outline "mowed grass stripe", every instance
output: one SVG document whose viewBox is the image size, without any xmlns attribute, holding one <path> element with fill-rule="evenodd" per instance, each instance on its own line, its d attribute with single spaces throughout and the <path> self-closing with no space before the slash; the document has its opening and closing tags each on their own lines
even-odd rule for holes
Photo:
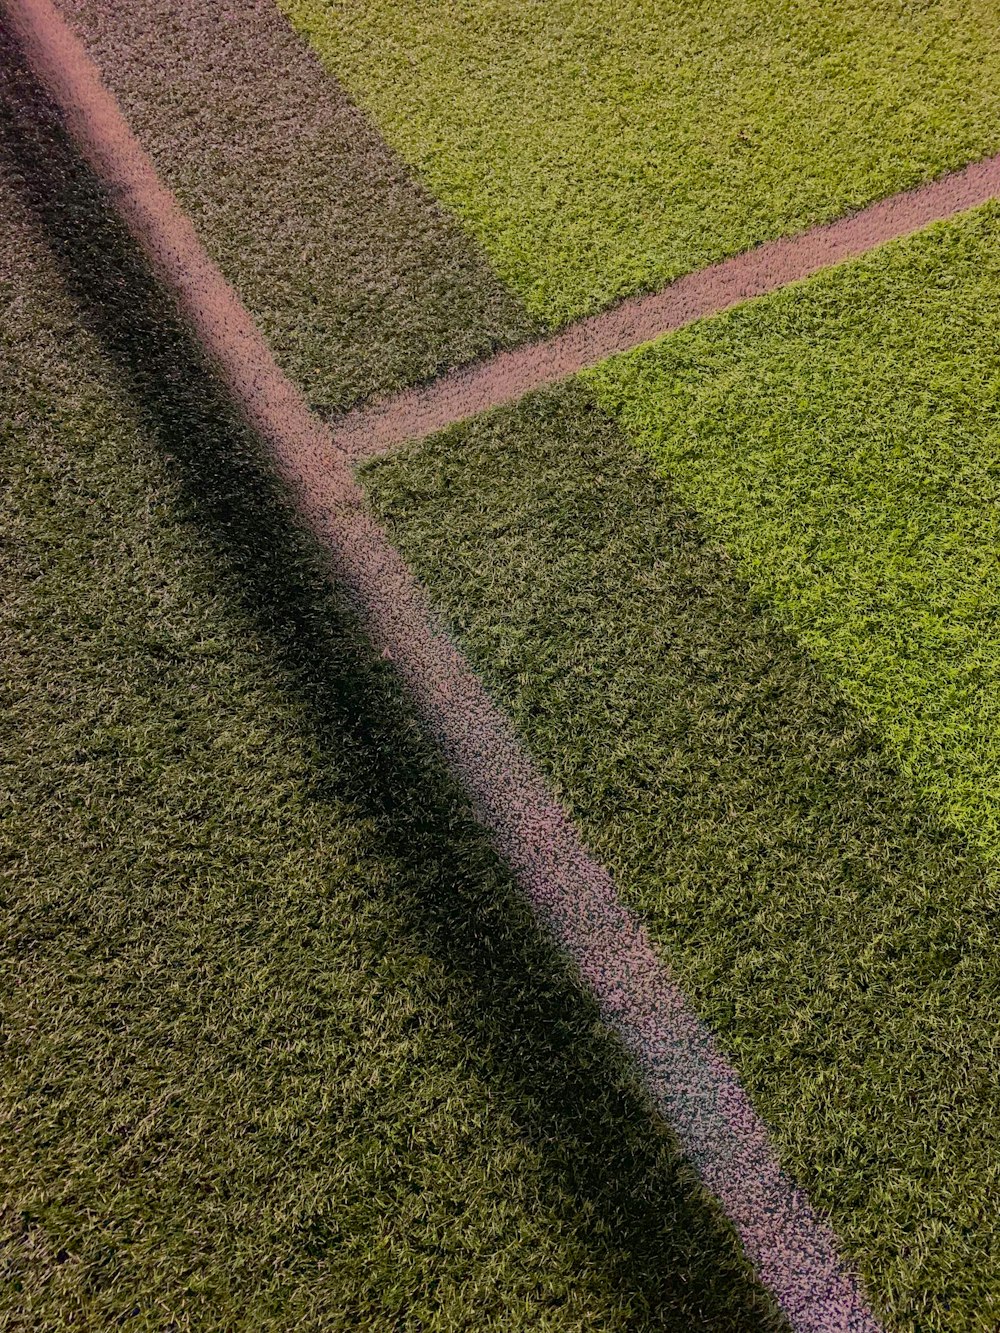
<svg viewBox="0 0 1000 1333">
<path fill-rule="evenodd" d="M 726 545 L 754 588 L 871 723 L 895 762 L 951 824 L 995 859 L 1000 853 L 1000 471 L 998 465 L 1000 208 L 993 204 L 827 274 L 596 369 L 587 378 L 595 393 Z"/>
<path fill-rule="evenodd" d="M 502 285 L 475 244 L 418 183 L 270 0 L 245 0 L 236 12 L 209 0 L 132 0 L 128 5 L 110 5 L 104 0 L 62 0 L 61 9 L 87 47 L 164 180 L 177 194 L 206 246 L 267 336 L 279 362 L 320 412 L 338 411 L 370 396 L 385 394 L 521 340 L 538 327 Z"/>
<path fill-rule="evenodd" d="M 476 420 L 366 469 L 362 476 L 373 504 L 551 782 L 646 923 L 765 1116 L 785 1165 L 833 1220 L 889 1327 L 910 1332 L 971 1333 L 1000 1319 L 1000 1258 L 996 1229 L 1000 997 L 996 878 L 895 771 L 865 723 L 747 586 L 739 566 L 576 383 Z"/>
<path fill-rule="evenodd" d="M 249 315 L 201 245 L 173 195 L 165 189 L 84 50 L 48 0 L 8 0 L 7 9 L 18 40 L 11 43 L 12 128 L 29 199 L 63 255 L 69 280 L 84 291 L 111 345 L 149 393 L 186 381 L 164 357 L 155 329 L 169 319 L 153 275 L 158 276 L 215 365 L 243 417 L 269 446 L 269 459 L 340 584 L 345 587 L 372 649 L 388 660 L 534 910 L 579 970 L 611 1028 L 636 1060 L 656 1109 L 666 1117 L 705 1183 L 722 1203 L 762 1281 L 800 1333 L 824 1333 L 831 1325 L 858 1333 L 877 1326 L 825 1223 L 777 1165 L 764 1127 L 731 1069 L 654 953 L 642 925 L 622 902 L 606 870 L 593 860 L 479 681 L 437 623 L 410 571 L 360 504 L 361 494 L 317 419 L 275 363 Z M 148 321 L 135 329 L 149 345 L 136 358 L 132 306 Z"/>
<path fill-rule="evenodd" d="M 537 316 L 556 326 L 773 238 L 794 233 L 1000 150 L 1000 89 L 994 76 L 1000 54 L 1000 14 L 992 0 L 891 0 L 875 5 L 868 0 L 717 0 L 693 6 L 680 0 L 562 0 L 529 6 L 517 0 L 479 0 L 443 5 L 421 0 L 279 0 L 281 7 L 394 146 L 491 256 L 501 276 Z"/>
<path fill-rule="evenodd" d="M 59 154 L 54 125 L 39 137 L 49 155 L 28 194 L 41 209 L 46 166 L 61 193 L 43 233 L 20 211 L 28 161 L 13 152 L 17 63 L 4 45 L 0 68 L 0 254 L 0 449 L 3 459 L 0 649 L 2 656 L 0 995 L 3 1034 L 0 1067 L 0 1326 L 25 1330 L 98 1329 L 511 1330 L 583 1333 L 665 1327 L 778 1330 L 783 1326 L 738 1254 L 735 1239 L 637 1090 L 589 1004 L 537 932 L 461 798 L 423 744 L 384 664 L 377 665 L 260 465 L 257 449 L 154 287 L 122 280 L 128 249 L 112 250 L 96 203 Z"/>
</svg>

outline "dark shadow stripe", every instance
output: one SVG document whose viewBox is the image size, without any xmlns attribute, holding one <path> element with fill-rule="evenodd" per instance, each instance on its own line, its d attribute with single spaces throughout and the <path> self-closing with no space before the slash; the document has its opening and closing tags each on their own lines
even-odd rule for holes
<svg viewBox="0 0 1000 1333">
<path fill-rule="evenodd" d="M 537 931 L 459 792 L 423 740 L 392 672 L 373 660 L 343 599 L 330 589 L 323 557 L 295 523 L 291 506 L 218 382 L 66 134 L 59 114 L 28 73 L 8 32 L 0 31 L 0 146 L 6 170 L 32 213 L 87 324 L 127 386 L 143 424 L 182 484 L 189 516 L 219 552 L 220 583 L 240 590 L 242 608 L 260 628 L 313 726 L 319 754 L 317 797 L 326 781 L 376 825 L 387 852 L 405 863 L 424 896 L 408 895 L 403 906 L 414 934 L 467 998 L 466 1031 L 495 1096 L 542 1158 L 555 1199 L 564 1191 L 594 1214 L 594 1253 L 635 1311 L 628 1327 L 651 1330 L 667 1326 L 744 1332 L 785 1327 L 741 1258 L 732 1232 L 679 1155 L 675 1141 L 624 1070 L 618 1047 L 601 1030 L 595 1004 L 581 993 L 560 956 Z"/>
</svg>

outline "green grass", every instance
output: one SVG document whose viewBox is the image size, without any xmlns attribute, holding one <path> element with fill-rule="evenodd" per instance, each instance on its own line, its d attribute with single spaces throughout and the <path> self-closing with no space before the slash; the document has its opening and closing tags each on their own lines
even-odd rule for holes
<svg viewBox="0 0 1000 1333">
<path fill-rule="evenodd" d="M 1000 149 L 1000 91 L 994 74 L 1000 54 L 1000 11 L 987 0 L 900 0 L 823 3 L 819 0 L 713 0 L 709 3 L 589 0 L 526 4 L 518 0 L 463 0 L 445 5 L 412 0 L 278 0 L 281 6 L 398 150 L 472 232 L 531 312 L 555 324 L 759 242 L 833 216 Z"/>
<path fill-rule="evenodd" d="M 373 664 L 232 412 L 43 107 L 6 125 L 0 148 L 0 424 L 3 459 L 0 750 L 0 1326 L 21 1329 L 543 1330 L 775 1329 L 781 1326 L 738 1255 L 732 1234 L 692 1178 L 559 960 L 534 932 L 507 879 L 421 739 L 385 665 Z"/>
<path fill-rule="evenodd" d="M 668 339 L 646 351 L 605 365 L 588 377 L 595 393 L 726 545 L 754 588 L 866 717 L 899 767 L 955 827 L 995 857 L 1000 851 L 1000 372 L 992 351 L 1000 338 L 1000 207 L 992 206 Z"/>
<path fill-rule="evenodd" d="M 267 337 L 280 366 L 300 385 L 314 409 L 330 414 L 371 396 L 386 394 L 527 337 L 536 327 L 460 227 L 436 204 L 290 29 L 271 0 L 255 0 L 231 13 L 213 4 L 191 3 L 181 10 L 170 0 L 138 0 L 109 8 L 105 0 L 75 0 L 66 9 L 159 174 L 194 223 L 200 238 Z"/>
<path fill-rule="evenodd" d="M 1000 1260 L 995 1215 L 1000 1155 L 1000 967 L 997 878 L 893 768 L 865 723 L 745 583 L 738 565 L 577 383 L 483 417 L 365 471 L 371 501 L 596 850 L 645 919 L 684 987 L 716 1032 L 769 1125 L 786 1166 L 833 1219 L 889 1327 L 914 1333 L 975 1333 L 1000 1321 Z M 734 377 L 733 412 L 754 377 Z M 724 325 L 689 335 L 725 343 Z"/>
</svg>

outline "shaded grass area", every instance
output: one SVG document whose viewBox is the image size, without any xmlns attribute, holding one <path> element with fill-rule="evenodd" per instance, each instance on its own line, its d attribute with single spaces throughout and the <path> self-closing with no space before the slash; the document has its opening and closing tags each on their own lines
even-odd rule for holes
<svg viewBox="0 0 1000 1333">
<path fill-rule="evenodd" d="M 237 10 L 210 0 L 132 0 L 126 5 L 108 5 L 105 0 L 68 0 L 61 9 L 73 21 L 165 183 L 176 192 L 204 243 L 261 327 L 283 369 L 300 384 L 314 408 L 327 413 L 415 382 L 524 338 L 535 326 L 470 239 L 414 178 L 269 0 L 242 0 Z"/>
<path fill-rule="evenodd" d="M 867 718 L 901 768 L 959 830 L 994 857 L 1000 852 L 1000 365 L 1000 206 L 992 204 L 960 218 L 602 367 L 587 377 L 598 397 L 725 543 L 756 590 Z"/>
<path fill-rule="evenodd" d="M 3 518 L 2 975 L 0 1323 L 20 1328 L 590 1329 L 782 1327 L 738 1256 L 732 1234 L 681 1162 L 565 968 L 535 931 L 505 875 L 417 730 L 385 664 L 373 663 L 242 428 L 6 43 L 0 49 L 0 271 L 3 281 Z"/>
<path fill-rule="evenodd" d="M 1000 52 L 1000 13 L 990 0 L 871 3 L 867 0 L 718 0 L 692 5 L 679 0 L 565 0 L 544 4 L 480 0 L 441 5 L 421 0 L 278 0 L 282 8 L 441 200 L 464 222 L 532 313 L 555 325 L 761 242 L 824 220 L 1000 149 L 1000 94 L 994 74 Z"/>
<path fill-rule="evenodd" d="M 820 1208 L 828 1211 L 889 1326 L 903 1330 L 978 1331 L 1000 1320 L 1000 1256 L 996 1228 L 1000 998 L 996 879 L 896 776 L 861 720 L 746 586 L 732 560 L 578 384 L 569 384 L 478 419 L 364 471 L 371 503 L 416 569 L 599 856 L 608 864 L 724 1048 L 772 1129 L 782 1160 Z"/>
</svg>

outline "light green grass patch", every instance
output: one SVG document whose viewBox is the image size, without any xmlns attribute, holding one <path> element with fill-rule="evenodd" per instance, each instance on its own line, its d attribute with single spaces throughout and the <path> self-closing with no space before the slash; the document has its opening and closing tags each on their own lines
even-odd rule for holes
<svg viewBox="0 0 1000 1333">
<path fill-rule="evenodd" d="M 507 0 L 463 0 L 445 5 L 418 0 L 278 0 L 282 8 L 405 158 L 417 167 L 435 193 L 464 221 L 532 312 L 555 324 L 728 255 L 915 184 L 1000 148 L 1000 10 L 988 0 L 828 4 L 815 0 L 719 0 L 693 6 L 678 0 L 558 0 L 546 4 Z"/>
<path fill-rule="evenodd" d="M 899 765 L 957 828 L 994 854 L 1000 851 L 1000 455 L 1000 207 L 993 205 L 606 364 L 585 376 L 592 389 L 723 540 L 755 588 L 877 730 Z"/>
</svg>

